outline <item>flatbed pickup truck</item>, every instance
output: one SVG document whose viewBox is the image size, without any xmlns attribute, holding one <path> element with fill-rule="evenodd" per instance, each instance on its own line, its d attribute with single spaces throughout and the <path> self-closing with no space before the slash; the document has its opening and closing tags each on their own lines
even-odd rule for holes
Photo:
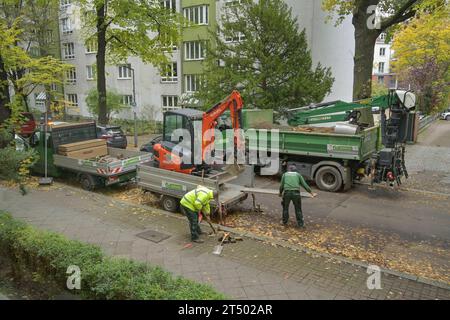
<svg viewBox="0 0 450 320">
<path fill-rule="evenodd" d="M 65 124 L 49 126 L 47 133 L 47 171 L 50 176 L 55 177 L 59 177 L 69 173 L 75 176 L 80 183 L 83 189 L 91 191 L 96 188 L 125 183 L 135 179 L 137 165 L 145 163 L 152 159 L 152 155 L 144 152 L 127 150 L 112 148 L 107 148 L 108 162 L 104 162 L 97 159 L 80 159 L 58 154 L 58 146 L 96 139 L 97 137 L 95 121 L 90 123 L 72 124 Z M 45 146 L 44 139 L 45 133 L 44 126 L 41 126 L 30 139 L 30 145 L 36 150 L 39 155 L 39 159 L 33 168 L 33 173 L 44 174 L 45 170 Z"/>
</svg>

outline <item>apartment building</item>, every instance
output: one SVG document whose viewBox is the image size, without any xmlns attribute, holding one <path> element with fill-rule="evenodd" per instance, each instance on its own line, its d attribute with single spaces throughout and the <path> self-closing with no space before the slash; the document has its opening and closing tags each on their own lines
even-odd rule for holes
<svg viewBox="0 0 450 320">
<path fill-rule="evenodd" d="M 215 30 L 223 11 L 223 7 L 240 0 L 162 0 L 161 5 L 182 14 L 194 24 L 182 29 L 182 43 L 178 44 L 171 57 L 170 71 L 162 74 L 158 69 L 151 65 L 143 63 L 139 58 L 130 57 L 124 65 L 107 66 L 107 87 L 122 95 L 123 103 L 131 105 L 128 109 L 117 116 L 123 118 L 133 118 L 133 109 L 137 112 L 139 118 L 160 120 L 164 111 L 181 107 L 198 88 L 199 77 L 203 72 L 203 64 L 206 42 L 210 40 L 209 30 Z M 350 100 L 352 95 L 353 75 L 354 30 L 349 19 L 338 27 L 325 22 L 326 14 L 321 8 L 320 1 L 312 0 L 284 0 L 290 5 L 297 16 L 300 27 L 306 29 L 314 63 L 331 67 L 336 80 L 331 94 L 326 99 L 327 101 L 337 99 Z M 96 49 L 94 43 L 84 43 L 81 32 L 80 9 L 70 0 L 61 0 L 60 21 L 60 32 L 62 59 L 74 66 L 67 73 L 64 89 L 66 99 L 72 106 L 66 111 L 73 115 L 90 116 L 85 100 L 89 91 L 96 87 L 95 72 Z M 133 73 L 130 69 L 134 70 L 136 93 L 135 110 L 132 99 Z"/>
<path fill-rule="evenodd" d="M 374 60 L 372 81 L 376 82 L 388 88 L 393 88 L 397 86 L 397 79 L 396 74 L 392 71 L 391 64 L 394 58 L 394 52 L 391 47 L 392 43 L 390 42 L 386 42 L 386 33 L 382 33 L 378 38 L 375 45 L 374 56 Z"/>
</svg>

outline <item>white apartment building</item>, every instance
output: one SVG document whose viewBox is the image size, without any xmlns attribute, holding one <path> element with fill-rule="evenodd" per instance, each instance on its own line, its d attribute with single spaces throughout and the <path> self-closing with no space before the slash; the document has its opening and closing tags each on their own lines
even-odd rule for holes
<svg viewBox="0 0 450 320">
<path fill-rule="evenodd" d="M 385 87 L 392 88 L 396 87 L 396 75 L 392 72 L 391 67 L 391 63 L 394 58 L 394 52 L 391 48 L 392 43 L 390 42 L 386 43 L 386 34 L 382 33 L 377 40 L 375 46 L 374 54 L 373 75 L 372 80 L 377 82 L 385 86 Z"/>
<path fill-rule="evenodd" d="M 321 9 L 321 1 L 313 0 L 284 0 L 290 5 L 297 16 L 300 29 L 305 27 L 314 64 L 320 63 L 324 66 L 331 67 L 335 81 L 332 92 L 324 101 L 340 99 L 345 100 L 351 100 L 353 83 L 354 29 L 349 18 L 336 28 L 332 22 L 325 23 L 327 13 Z M 136 97 L 136 111 L 139 119 L 152 119 L 161 120 L 163 111 L 178 107 L 181 95 L 187 90 L 182 85 L 182 51 L 179 47 L 171 57 L 173 65 L 173 72 L 166 75 L 161 75 L 158 69 L 151 65 L 143 63 L 139 58 L 130 57 L 124 66 L 107 66 L 107 89 L 113 90 L 122 95 L 124 103 L 130 104 L 130 108 L 117 116 L 123 118 L 132 118 L 133 114 L 132 99 L 132 71 L 128 68 L 133 68 L 135 73 Z M 95 73 L 96 48 L 90 44 L 84 44 L 80 28 L 81 24 L 79 8 L 69 0 L 61 0 L 60 23 L 60 28 L 62 59 L 74 66 L 67 74 L 64 90 L 66 100 L 71 102 L 73 106 L 67 110 L 68 114 L 90 117 L 85 100 L 89 91 L 96 86 Z M 166 0 L 161 2 L 170 7 L 176 6 L 176 11 L 181 12 L 181 0 Z M 220 10 L 226 0 L 217 0 L 215 16 L 220 17 Z"/>
</svg>

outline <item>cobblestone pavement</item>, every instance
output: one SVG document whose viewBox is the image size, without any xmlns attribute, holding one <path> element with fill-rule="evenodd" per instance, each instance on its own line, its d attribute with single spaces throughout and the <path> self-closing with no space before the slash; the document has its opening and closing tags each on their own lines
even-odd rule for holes
<svg viewBox="0 0 450 320">
<path fill-rule="evenodd" d="M 57 184 L 49 189 L 31 190 L 30 194 L 24 197 L 16 190 L 0 187 L 0 209 L 8 211 L 15 217 L 22 219 L 36 227 L 61 233 L 70 238 L 99 245 L 107 254 L 134 259 L 161 266 L 176 274 L 211 285 L 220 291 L 236 299 L 450 299 L 450 290 L 441 287 L 412 280 L 386 273 L 382 274 L 381 282 L 382 290 L 368 290 L 366 284 L 368 275 L 365 268 L 339 260 L 292 250 L 247 238 L 242 242 L 225 246 L 222 256 L 212 256 L 212 249 L 218 243 L 215 237 L 208 238 L 204 244 L 195 245 L 191 248 L 184 248 L 188 240 L 187 221 L 180 217 L 174 217 L 154 208 L 134 206 L 100 195 Z M 154 230 L 168 234 L 170 238 L 159 243 L 154 243 L 135 236 L 145 230 Z"/>
</svg>

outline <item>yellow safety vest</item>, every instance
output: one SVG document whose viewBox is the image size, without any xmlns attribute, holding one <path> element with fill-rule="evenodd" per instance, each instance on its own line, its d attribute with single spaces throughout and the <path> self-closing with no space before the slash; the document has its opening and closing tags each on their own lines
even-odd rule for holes
<svg viewBox="0 0 450 320">
<path fill-rule="evenodd" d="M 205 214 L 210 214 L 210 201 L 214 198 L 213 191 L 207 188 L 198 188 L 189 192 L 181 199 L 180 204 L 189 209 L 195 212 L 201 211 Z"/>
</svg>

